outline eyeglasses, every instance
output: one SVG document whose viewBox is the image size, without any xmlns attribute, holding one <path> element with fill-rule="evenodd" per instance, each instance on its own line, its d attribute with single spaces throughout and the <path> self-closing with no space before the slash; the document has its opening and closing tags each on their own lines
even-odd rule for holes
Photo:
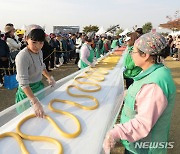
<svg viewBox="0 0 180 154">
<path fill-rule="evenodd" d="M 134 52 L 133 50 L 132 52 L 129 53 L 131 54 L 138 53 L 138 51 Z"/>
</svg>

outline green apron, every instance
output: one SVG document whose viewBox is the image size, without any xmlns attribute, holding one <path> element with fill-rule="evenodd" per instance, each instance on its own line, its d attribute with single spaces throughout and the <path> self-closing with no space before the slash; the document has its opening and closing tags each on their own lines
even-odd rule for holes
<svg viewBox="0 0 180 154">
<path fill-rule="evenodd" d="M 133 60 L 130 54 L 132 52 L 133 48 L 133 46 L 128 46 L 127 49 L 127 51 L 124 56 L 123 66 L 126 68 L 124 72 L 124 77 L 127 78 L 132 78 L 139 74 L 142 70 L 140 67 L 136 66 L 135 65 Z"/>
<path fill-rule="evenodd" d="M 96 57 L 97 59 L 100 58 L 101 53 L 103 56 L 105 51 L 103 50 L 105 50 L 104 45 L 104 43 L 102 49 L 99 49 L 95 48 Z"/>
<path fill-rule="evenodd" d="M 91 47 L 91 49 L 87 46 L 90 52 L 90 54 L 87 60 L 91 63 L 93 62 L 94 55 L 94 51 Z M 87 67 L 89 66 L 84 62 L 81 60 L 80 61 L 80 68 L 83 69 Z"/>
<path fill-rule="evenodd" d="M 99 40 L 95 49 L 96 57 L 97 59 L 100 58 L 100 55 L 103 54 L 104 50 L 104 44 L 102 40 Z"/>
<path fill-rule="evenodd" d="M 129 88 L 127 92 L 127 94 L 124 100 L 124 104 L 121 115 L 120 122 L 121 124 L 125 123 L 129 121 L 135 117 L 137 113 L 135 109 L 136 96 L 138 92 L 139 92 L 143 85 L 148 84 L 154 83 L 158 85 L 161 89 L 166 97 L 168 101 L 168 104 L 166 108 L 153 127 L 147 136 L 135 142 L 130 142 L 126 140 L 121 140 L 122 143 L 127 150 L 135 154 L 166 154 L 167 150 L 167 148 L 158 146 L 156 145 L 166 143 L 168 140 L 168 135 L 169 133 L 171 116 L 175 100 L 176 88 L 169 69 L 164 66 L 161 64 L 155 64 L 143 72 L 134 77 L 134 82 Z M 150 143 L 155 145 L 155 148 L 154 146 L 142 147 L 137 146 L 137 145 L 146 143 Z M 159 111 L 154 111 L 157 112 Z"/>
<path fill-rule="evenodd" d="M 103 46 L 100 51 L 101 54 L 104 55 L 105 51 L 104 43 L 103 41 Z"/>
<path fill-rule="evenodd" d="M 100 58 L 100 50 L 97 48 L 95 48 L 96 57 L 97 59 Z"/>
<path fill-rule="evenodd" d="M 35 93 L 39 91 L 44 88 L 44 83 L 43 85 L 42 81 L 40 81 L 38 82 L 29 84 L 30 87 L 33 93 Z M 26 94 L 24 92 L 20 86 L 19 86 L 17 90 L 16 95 L 15 102 L 17 103 L 21 101 L 26 98 L 27 98 Z M 16 108 L 18 114 L 22 113 L 24 111 L 30 107 L 30 105 L 29 101 L 17 107 Z"/>
<path fill-rule="evenodd" d="M 112 49 L 116 48 L 118 45 L 118 40 L 113 40 L 111 46 Z"/>
</svg>

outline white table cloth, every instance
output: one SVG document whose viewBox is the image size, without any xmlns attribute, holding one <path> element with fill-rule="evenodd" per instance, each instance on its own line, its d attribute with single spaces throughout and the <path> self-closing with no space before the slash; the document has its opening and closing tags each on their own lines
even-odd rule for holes
<svg viewBox="0 0 180 154">
<path fill-rule="evenodd" d="M 79 91 L 76 89 L 71 89 L 71 93 L 86 94 L 91 95 L 98 99 L 100 105 L 97 109 L 93 110 L 85 110 L 75 107 L 61 103 L 56 103 L 53 105 L 57 108 L 73 113 L 79 120 L 81 124 L 82 130 L 81 134 L 77 137 L 73 139 L 69 139 L 65 138 L 59 134 L 57 132 L 46 119 L 34 118 L 25 123 L 21 128 L 22 132 L 33 135 L 43 136 L 47 136 L 52 137 L 57 139 L 63 144 L 64 154 L 98 154 L 102 152 L 102 145 L 105 135 L 107 131 L 113 124 L 116 117 L 120 110 L 122 104 L 123 98 L 124 85 L 122 69 L 122 58 L 113 70 L 110 70 L 108 75 L 105 75 L 105 81 L 101 82 L 98 82 L 102 88 L 100 91 L 92 93 L 87 93 Z M 47 105 L 51 99 L 55 98 L 64 99 L 75 101 L 81 104 L 90 105 L 95 102 L 88 99 L 75 98 L 70 96 L 66 93 L 66 87 L 71 84 L 76 84 L 73 80 L 74 76 L 83 74 L 83 71 L 79 71 L 79 72 L 66 78 L 67 80 L 63 85 L 59 87 L 54 91 L 44 97 L 41 101 L 44 107 L 45 113 L 49 115 L 62 129 L 68 132 L 74 132 L 76 129 L 76 125 L 73 120 L 66 116 L 60 115 L 56 113 L 51 112 L 47 107 Z M 53 154 L 57 153 L 57 146 L 48 142 L 38 142 L 23 140 L 29 152 L 33 154 Z M 0 154 L 17 154 L 21 153 L 19 146 L 13 138 L 8 137 L 0 140 Z M 0 127 L 0 133 L 11 131 L 15 132 L 16 126 L 21 119 L 28 115 L 33 113 L 32 107 L 21 114 L 15 117 Z M 1 117 L 3 117 L 3 113 L 5 114 L 8 112 L 0 113 Z M 0 117 L 0 121 L 2 120 Z"/>
</svg>

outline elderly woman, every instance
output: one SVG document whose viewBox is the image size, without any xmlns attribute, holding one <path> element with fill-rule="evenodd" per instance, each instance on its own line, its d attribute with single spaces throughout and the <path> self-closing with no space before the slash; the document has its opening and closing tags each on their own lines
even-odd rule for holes
<svg viewBox="0 0 180 154">
<path fill-rule="evenodd" d="M 129 88 L 125 97 L 120 120 L 120 124 L 115 125 L 113 129 L 108 132 L 104 141 L 104 148 L 107 153 L 112 148 L 113 148 L 116 141 L 121 140 L 122 144 L 124 145 L 126 154 L 166 154 L 168 145 L 168 137 L 172 112 L 175 100 L 176 87 L 174 83 L 169 69 L 162 64 L 163 59 L 167 57 L 169 53 L 169 48 L 164 37 L 157 33 L 148 33 L 143 35 L 135 42 L 133 51 L 131 52 L 132 58 L 136 66 L 142 67 L 142 72 L 133 78 L 134 82 Z"/>
</svg>

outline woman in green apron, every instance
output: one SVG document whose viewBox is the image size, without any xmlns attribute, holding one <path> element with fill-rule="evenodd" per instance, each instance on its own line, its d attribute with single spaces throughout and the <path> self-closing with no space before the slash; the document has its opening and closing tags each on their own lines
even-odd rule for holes
<svg viewBox="0 0 180 154">
<path fill-rule="evenodd" d="M 87 36 L 85 38 L 85 42 L 81 48 L 80 51 L 80 62 L 79 60 L 80 65 L 80 69 L 83 69 L 89 66 L 94 67 L 93 58 L 94 60 L 94 51 L 92 47 L 91 46 L 92 42 L 92 38 Z"/>
<path fill-rule="evenodd" d="M 97 43 L 96 46 L 95 50 L 96 56 L 97 59 L 101 57 L 101 55 L 104 55 L 105 50 L 104 45 L 104 41 L 107 37 L 107 34 L 103 33 L 104 34 L 101 34 L 100 38 Z"/>
<path fill-rule="evenodd" d="M 113 49 L 117 47 L 118 47 L 119 43 L 118 42 L 118 36 L 115 36 L 111 44 L 111 49 Z"/>
<path fill-rule="evenodd" d="M 136 66 L 135 65 L 133 60 L 131 56 L 131 52 L 133 51 L 133 47 L 135 42 L 138 38 L 138 36 L 136 32 L 133 32 L 129 34 L 125 41 L 127 42 L 127 47 L 124 54 L 123 64 L 125 68 L 124 75 L 123 73 L 124 77 L 124 78 L 126 82 L 126 86 L 127 90 L 128 88 L 133 82 L 133 77 L 134 77 L 139 74 L 142 70 L 140 67 Z"/>
<path fill-rule="evenodd" d="M 113 126 L 115 127 L 108 132 L 104 141 L 104 149 L 107 153 L 110 149 L 114 147 L 116 141 L 120 140 L 125 148 L 125 154 L 167 154 L 167 147 L 173 147 L 173 143 L 169 143 L 168 140 L 170 126 L 171 116 L 174 105 L 175 100 L 176 88 L 172 77 L 169 69 L 163 65 L 163 61 L 169 54 L 170 49 L 164 37 L 157 33 L 148 33 L 143 35 L 135 41 L 133 52 L 132 50 L 131 54 L 132 58 L 136 66 L 142 67 L 142 72 L 133 78 L 134 82 L 129 88 L 125 97 L 120 119 L 120 123 Z"/>
<path fill-rule="evenodd" d="M 44 86 L 42 82 L 41 83 L 42 78 L 42 74 L 46 77 L 50 85 L 53 86 L 55 85 L 55 81 L 53 77 L 49 75 L 43 62 L 43 57 L 41 49 L 44 45 L 45 35 L 44 31 L 40 26 L 36 25 L 31 25 L 26 28 L 25 37 L 27 43 L 27 47 L 20 51 L 16 57 L 15 61 L 16 65 L 17 75 L 17 81 L 19 82 L 19 86 L 17 91 L 16 94 L 16 103 L 17 103 L 24 99 L 28 97 L 30 101 L 35 112 L 36 116 L 43 118 L 44 116 L 44 112 L 41 104 L 37 97 L 33 94 L 44 88 Z M 30 103 L 26 103 L 21 105 L 16 108 L 18 113 L 20 113 L 30 107 Z"/>
</svg>

